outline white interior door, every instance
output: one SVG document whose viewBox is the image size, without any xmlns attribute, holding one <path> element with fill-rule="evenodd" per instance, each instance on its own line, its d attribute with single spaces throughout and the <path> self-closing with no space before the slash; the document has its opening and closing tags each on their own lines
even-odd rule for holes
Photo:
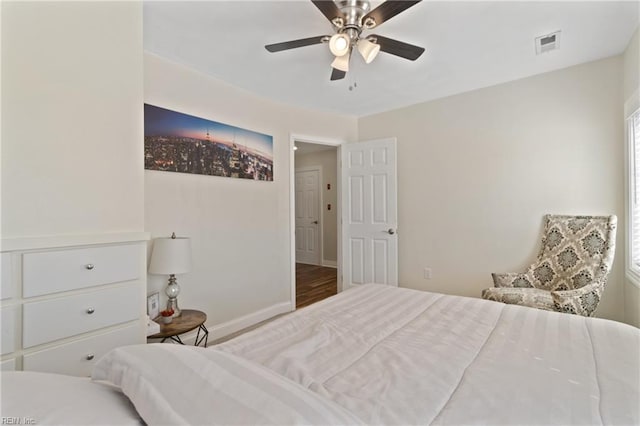
<svg viewBox="0 0 640 426">
<path fill-rule="evenodd" d="M 398 286 L 397 190 L 396 139 L 388 139 L 347 144 L 341 145 L 342 197 L 342 288 L 346 289 L 354 285 L 369 283 L 377 283 Z"/>
<path fill-rule="evenodd" d="M 296 262 L 317 265 L 321 265 L 320 242 L 320 169 L 302 169 L 295 172 L 295 222 Z"/>
</svg>

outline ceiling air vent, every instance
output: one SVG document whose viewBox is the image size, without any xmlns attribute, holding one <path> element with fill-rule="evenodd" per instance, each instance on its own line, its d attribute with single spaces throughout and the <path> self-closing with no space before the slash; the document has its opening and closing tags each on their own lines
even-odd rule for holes
<svg viewBox="0 0 640 426">
<path fill-rule="evenodd" d="M 560 30 L 552 33 L 535 38 L 536 54 L 540 54 L 559 49 L 560 45 Z"/>
</svg>

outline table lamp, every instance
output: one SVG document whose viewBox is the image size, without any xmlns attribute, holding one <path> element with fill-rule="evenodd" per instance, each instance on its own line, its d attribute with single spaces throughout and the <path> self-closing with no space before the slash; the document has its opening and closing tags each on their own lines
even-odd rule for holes
<svg viewBox="0 0 640 426">
<path fill-rule="evenodd" d="M 181 312 L 178 306 L 177 296 L 181 290 L 177 282 L 176 275 L 189 272 L 191 267 L 191 254 L 190 239 L 186 237 L 176 237 L 174 232 L 170 238 L 155 238 L 148 272 L 157 275 L 169 275 L 169 280 L 165 292 L 168 297 L 167 310 L 174 310 L 173 318 L 180 316 Z"/>
</svg>

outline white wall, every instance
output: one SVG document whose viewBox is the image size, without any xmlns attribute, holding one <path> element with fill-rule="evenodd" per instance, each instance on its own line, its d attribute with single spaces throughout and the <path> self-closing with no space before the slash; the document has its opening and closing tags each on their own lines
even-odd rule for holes
<svg viewBox="0 0 640 426">
<path fill-rule="evenodd" d="M 137 231 L 143 231 L 143 196 L 142 105 L 142 8 L 140 2 L 2 2 L 2 218 L 2 238 L 18 238 L 51 235 L 71 235 Z"/>
<path fill-rule="evenodd" d="M 633 95 L 640 89 L 640 26 L 632 37 L 623 55 L 624 72 L 623 75 L 623 92 L 624 100 L 628 100 Z"/>
<path fill-rule="evenodd" d="M 624 70 L 623 77 L 623 92 L 625 103 L 625 118 L 640 107 L 640 28 L 636 31 L 623 55 Z M 627 279 L 625 279 L 624 287 L 625 321 L 640 328 L 640 288 Z"/>
<path fill-rule="evenodd" d="M 522 271 L 537 255 L 543 214 L 616 214 L 623 218 L 623 133 L 620 124 L 622 113 L 622 57 L 611 58 L 388 112 L 361 118 L 358 123 L 360 140 L 397 136 L 398 142 L 399 232 L 399 280 L 402 286 L 431 291 L 479 297 L 482 289 L 492 285 L 490 272 Z M 624 251 L 618 249 L 613 270 L 597 316 L 623 320 L 623 273 Z M 423 267 L 432 267 L 434 277 L 430 281 L 423 278 Z"/>
<path fill-rule="evenodd" d="M 322 259 L 323 263 L 332 266 L 337 265 L 337 176 L 337 148 L 300 155 L 296 153 L 295 158 L 295 164 L 296 168 L 314 166 L 322 166 L 322 201 L 321 205 L 322 211 L 323 251 L 323 255 Z M 331 204 L 331 210 L 326 209 L 328 204 Z M 331 189 L 327 189 L 327 184 L 331 184 Z"/>
<path fill-rule="evenodd" d="M 207 312 L 209 326 L 219 324 L 290 300 L 291 282 L 290 271 L 292 255 L 290 249 L 290 133 L 347 141 L 356 140 L 357 123 L 355 118 L 290 107 L 261 98 L 208 76 L 150 54 L 145 54 L 145 102 L 165 108 L 268 134 L 274 136 L 274 182 L 269 182 L 153 171 L 145 171 L 145 228 L 153 237 L 168 236 L 172 231 L 192 238 L 193 271 L 178 278 L 183 290 L 179 298 L 181 307 L 200 309 Z M 149 290 L 164 288 L 166 277 L 149 276 Z"/>
</svg>

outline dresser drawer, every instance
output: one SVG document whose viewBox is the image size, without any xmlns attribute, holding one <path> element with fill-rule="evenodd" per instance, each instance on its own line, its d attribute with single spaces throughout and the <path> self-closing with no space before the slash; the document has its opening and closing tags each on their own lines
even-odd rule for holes
<svg viewBox="0 0 640 426">
<path fill-rule="evenodd" d="M 140 325 L 136 324 L 121 329 L 71 342 L 66 344 L 24 355 L 23 360 L 23 370 L 28 371 L 37 371 L 82 376 L 89 376 L 96 361 L 112 349 L 120 346 L 144 343 Z"/>
<path fill-rule="evenodd" d="M 15 358 L 11 358 L 4 361 L 0 362 L 0 371 L 15 371 L 16 367 Z"/>
<path fill-rule="evenodd" d="M 2 300 L 9 299 L 14 297 L 14 289 L 13 268 L 11 256 L 11 253 L 0 253 L 0 299 Z"/>
<path fill-rule="evenodd" d="M 14 352 L 15 348 L 16 311 L 20 308 L 16 306 L 8 306 L 0 308 L 1 331 L 0 350 L 2 355 Z"/>
<path fill-rule="evenodd" d="M 140 245 L 122 245 L 120 246 L 107 246 L 36 253 L 24 253 L 23 258 L 23 297 L 27 298 L 47 294 L 79 289 L 104 284 L 133 280 L 139 278 L 142 259 Z"/>
<path fill-rule="evenodd" d="M 140 318 L 142 307 L 141 293 L 139 285 L 129 285 L 43 301 L 23 303 L 23 347 L 27 348 L 40 344 Z"/>
</svg>

